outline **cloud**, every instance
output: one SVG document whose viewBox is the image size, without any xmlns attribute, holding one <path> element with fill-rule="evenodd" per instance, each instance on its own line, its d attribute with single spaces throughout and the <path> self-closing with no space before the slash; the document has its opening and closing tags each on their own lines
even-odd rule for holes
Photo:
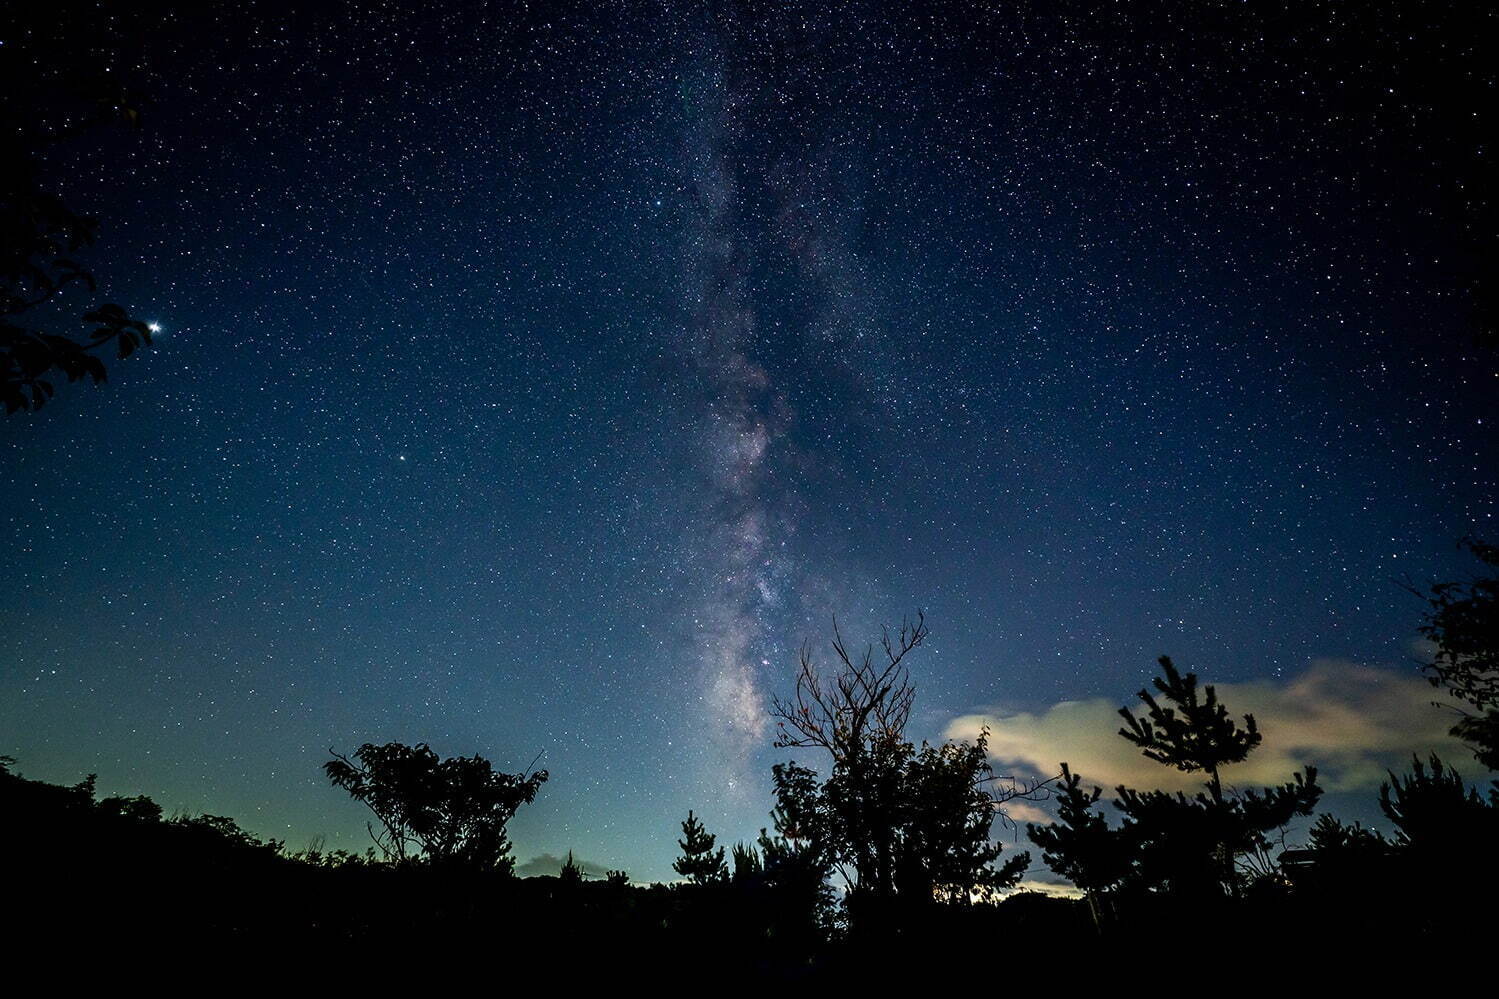
<svg viewBox="0 0 1499 999">
<path fill-rule="evenodd" d="M 566 861 L 566 857 L 560 857 L 546 852 L 516 866 L 515 873 L 521 877 L 554 876 L 559 874 Z M 611 868 L 573 856 L 574 865 L 578 867 L 586 878 L 595 879 L 603 879 Z"/>
<path fill-rule="evenodd" d="M 1455 715 L 1432 705 L 1434 689 L 1418 675 L 1365 667 L 1339 660 L 1319 660 L 1294 679 L 1215 684 L 1220 699 L 1236 718 L 1251 712 L 1265 740 L 1244 762 L 1223 769 L 1225 783 L 1248 787 L 1284 783 L 1292 771 L 1311 764 L 1319 769 L 1319 782 L 1329 791 L 1353 791 L 1377 787 L 1389 768 L 1399 768 L 1414 754 L 1436 753 L 1458 761 L 1467 751 L 1447 734 Z M 1191 791 L 1202 788 L 1202 774 L 1186 774 L 1147 759 L 1117 733 L 1123 722 L 1117 709 L 1128 701 L 1132 707 L 1140 703 L 1132 697 L 1060 702 L 1039 713 L 988 713 L 963 716 L 948 724 L 947 737 L 972 740 L 986 724 L 990 730 L 989 754 L 999 764 L 1038 775 L 1055 773 L 1063 760 L 1087 782 L 1111 789 L 1118 785 Z"/>
<path fill-rule="evenodd" d="M 1025 880 L 1017 884 L 1008 896 L 1031 893 L 1066 899 L 1081 899 L 1085 893 L 1080 889 L 1070 884 L 1036 880 Z"/>
</svg>

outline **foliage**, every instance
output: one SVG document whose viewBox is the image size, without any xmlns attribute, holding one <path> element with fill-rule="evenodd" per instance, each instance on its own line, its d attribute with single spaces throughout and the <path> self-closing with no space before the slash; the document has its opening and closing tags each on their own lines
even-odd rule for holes
<svg viewBox="0 0 1499 999">
<path fill-rule="evenodd" d="M 1401 777 L 1391 773 L 1389 781 L 1380 786 L 1380 808 L 1396 828 L 1396 845 L 1414 853 L 1431 857 L 1456 859 L 1477 854 L 1487 855 L 1499 838 L 1499 790 L 1493 791 L 1488 802 L 1474 789 L 1468 787 L 1456 770 L 1447 766 L 1433 753 L 1429 771 L 1417 757 L 1412 759 L 1412 772 Z"/>
<path fill-rule="evenodd" d="M 774 901 L 769 921 L 772 934 L 804 944 L 824 938 L 834 922 L 835 895 L 828 883 L 829 866 L 824 851 L 816 844 L 787 835 L 778 828 L 774 835 L 762 828 L 757 842 L 761 868 L 759 880 Z"/>
<path fill-rule="evenodd" d="M 489 761 L 479 756 L 441 759 L 425 743 L 412 747 L 394 742 L 383 745 L 363 744 L 351 758 L 336 753 L 323 767 L 330 781 L 370 808 L 380 823 L 382 832 L 369 825 L 370 834 L 388 860 L 404 861 L 423 859 L 432 864 L 478 870 L 513 869 L 505 826 L 521 805 L 532 802 L 548 775 L 545 770 L 527 774 L 495 773 Z"/>
<path fill-rule="evenodd" d="M 1050 825 L 1029 825 L 1028 836 L 1043 851 L 1042 860 L 1051 869 L 1087 893 L 1091 901 L 1119 885 L 1130 873 L 1132 848 L 1123 833 L 1109 825 L 1106 818 L 1094 809 L 1102 794 L 1102 788 L 1095 786 L 1090 793 L 1082 790 L 1080 777 L 1072 772 L 1068 764 L 1063 761 L 1057 792 L 1057 823 Z M 1094 901 L 1094 918 L 1099 919 L 1099 906 Z"/>
<path fill-rule="evenodd" d="M 939 900 L 964 903 L 975 897 L 991 896 L 1018 881 L 1030 858 L 1023 854 L 996 868 L 1000 847 L 990 841 L 991 824 L 1004 801 L 1042 793 L 1040 787 L 1001 786 L 987 763 L 987 731 L 974 744 L 914 745 L 904 736 L 916 692 L 903 661 L 928 635 L 923 616 L 902 625 L 897 635 L 882 633 L 883 660 L 876 663 L 872 645 L 859 658 L 851 654 L 835 622 L 832 646 L 839 666 L 828 676 L 814 665 L 808 646 L 803 647 L 795 695 L 791 700 L 776 699 L 772 708 L 778 723 L 777 747 L 814 748 L 828 753 L 831 765 L 826 778 L 794 761 L 774 767 L 777 830 L 807 858 L 809 868 L 838 869 L 848 885 L 850 906 L 881 909 L 897 897 L 912 905 Z"/>
<path fill-rule="evenodd" d="M 832 923 L 833 893 L 827 882 L 834 864 L 834 850 L 820 785 L 815 772 L 792 761 L 772 767 L 772 782 L 776 804 L 771 813 L 774 835 L 762 829 L 757 841 L 764 883 L 779 895 L 793 922 L 809 933 Z"/>
<path fill-rule="evenodd" d="M 731 881 L 736 884 L 745 884 L 763 879 L 765 869 L 763 860 L 760 853 L 753 844 L 737 843 L 731 849 L 732 868 Z"/>
<path fill-rule="evenodd" d="M 1466 715 L 1452 728 L 1452 734 L 1471 746 L 1479 762 L 1490 770 L 1499 770 L 1499 548 L 1470 538 L 1460 543 L 1491 570 L 1489 574 L 1464 581 L 1437 583 L 1426 593 L 1411 589 L 1428 602 L 1428 611 L 1420 632 L 1435 645 L 1434 657 L 1424 668 L 1431 682 L 1477 711 Z"/>
<path fill-rule="evenodd" d="M 160 821 L 163 813 L 162 807 L 144 794 L 130 797 L 114 796 L 98 801 L 98 807 L 101 812 L 117 815 L 135 822 L 150 823 Z"/>
<path fill-rule="evenodd" d="M 1263 741 L 1252 715 L 1245 715 L 1243 728 L 1235 723 L 1210 684 L 1200 691 L 1195 673 L 1180 674 L 1168 656 L 1159 658 L 1163 673 L 1153 683 L 1167 703 L 1163 704 L 1143 689 L 1138 695 L 1147 707 L 1145 716 L 1137 719 L 1126 707 L 1119 710 L 1129 725 L 1119 733 L 1149 758 L 1188 773 L 1207 773 L 1206 791 L 1192 796 L 1119 787 L 1114 805 L 1125 815 L 1124 834 L 1135 854 L 1133 877 L 1145 888 L 1170 890 L 1185 896 L 1238 894 L 1241 880 L 1234 863 L 1237 855 L 1267 853 L 1266 834 L 1300 815 L 1309 815 L 1322 793 L 1312 766 L 1282 786 L 1225 794 L 1220 769 L 1243 760 Z"/>
<path fill-rule="evenodd" d="M 1200 792 L 1193 796 L 1156 790 L 1145 792 L 1121 786 L 1114 804 L 1126 817 L 1122 834 L 1134 853 L 1133 880 L 1142 887 L 1195 897 L 1238 892 L 1240 879 L 1233 863 L 1238 855 L 1268 853 L 1267 833 L 1283 826 L 1296 816 L 1309 815 L 1323 792 L 1316 784 L 1316 768 L 1308 767 L 1284 785 L 1256 790 L 1252 789 L 1218 798 Z"/>
<path fill-rule="evenodd" d="M 125 81 L 140 74 L 140 49 L 124 38 L 83 22 L 65 25 L 41 23 L 7 33 L 0 74 L 0 127 L 10 139 L 0 159 L 0 401 L 8 412 L 39 409 L 55 395 L 54 379 L 105 381 L 107 371 L 97 352 L 111 348 L 121 360 L 151 341 L 152 328 L 114 304 L 100 304 L 82 315 L 91 328 L 82 339 L 24 325 L 19 316 L 55 299 L 74 284 L 96 291 L 94 277 L 76 256 L 94 243 L 98 221 L 73 211 L 41 180 L 46 154 L 64 139 L 112 122 L 138 126 L 139 115 Z"/>
<path fill-rule="evenodd" d="M 581 868 L 575 861 L 573 853 L 570 849 L 559 871 L 559 881 L 565 886 L 572 886 L 579 885 L 584 881 L 585 876 Z"/>
<path fill-rule="evenodd" d="M 1383 851 L 1389 845 L 1378 831 L 1366 828 L 1357 822 L 1347 825 L 1332 815 L 1323 813 L 1308 832 L 1309 841 L 1308 849 L 1323 859 L 1339 854 Z"/>
<path fill-rule="evenodd" d="M 716 837 L 708 833 L 702 823 L 691 810 L 682 824 L 683 838 L 677 842 L 683 853 L 673 864 L 675 872 L 697 885 L 717 884 L 728 879 L 728 871 L 725 859 L 725 850 L 721 847 L 715 848 Z"/>
<path fill-rule="evenodd" d="M 1393 845 L 1381 834 L 1358 823 L 1346 824 L 1329 814 L 1322 814 L 1309 830 L 1307 854 L 1312 862 L 1310 867 L 1297 877 L 1309 882 L 1309 886 L 1321 891 L 1334 893 L 1347 898 L 1363 897 L 1386 889 L 1383 885 L 1392 857 Z"/>
<path fill-rule="evenodd" d="M 1148 690 L 1139 691 L 1138 696 L 1146 705 L 1146 715 L 1137 718 L 1126 706 L 1119 710 L 1129 727 L 1120 729 L 1121 736 L 1138 746 L 1146 757 L 1185 772 L 1206 772 L 1209 776 L 1209 789 L 1216 803 L 1223 800 L 1219 771 L 1222 766 L 1241 761 L 1263 741 L 1252 715 L 1244 715 L 1245 726 L 1240 729 L 1217 698 L 1215 689 L 1209 684 L 1199 696 L 1196 674 L 1180 674 L 1168 656 L 1158 659 L 1164 675 L 1154 679 L 1154 685 L 1172 706 L 1162 706 Z"/>
<path fill-rule="evenodd" d="M 1168 657 L 1161 657 L 1162 674 L 1153 681 L 1162 701 L 1143 689 L 1138 695 L 1147 708 L 1142 718 L 1121 707 L 1127 725 L 1119 734 L 1140 749 L 1146 757 L 1186 773 L 1206 773 L 1205 790 L 1194 795 L 1117 787 L 1113 805 L 1124 817 L 1120 827 L 1114 828 L 1094 808 L 1103 791 L 1083 792 L 1080 779 L 1064 763 L 1057 826 L 1030 826 L 1030 839 L 1043 848 L 1046 865 L 1088 892 L 1096 920 L 1100 917 L 1099 897 L 1117 888 L 1167 893 L 1184 898 L 1209 898 L 1239 892 L 1243 878 L 1235 863 L 1238 856 L 1269 857 L 1269 831 L 1282 827 L 1294 817 L 1309 814 L 1322 793 L 1312 766 L 1278 787 L 1225 791 L 1220 768 L 1244 760 L 1263 740 L 1252 715 L 1245 715 L 1243 728 L 1234 722 L 1211 685 L 1199 689 L 1197 675 L 1180 673 Z"/>
<path fill-rule="evenodd" d="M 994 899 L 998 893 L 1015 885 L 1029 865 L 1030 855 L 1022 852 L 995 866 L 1003 847 L 990 836 L 997 806 L 991 789 L 994 776 L 987 755 L 987 729 L 972 743 L 923 744 L 906 765 L 900 781 L 904 799 L 901 811 L 900 857 L 896 869 L 898 891 L 915 898 L 934 897 L 942 901 L 966 903 L 975 898 Z"/>
</svg>

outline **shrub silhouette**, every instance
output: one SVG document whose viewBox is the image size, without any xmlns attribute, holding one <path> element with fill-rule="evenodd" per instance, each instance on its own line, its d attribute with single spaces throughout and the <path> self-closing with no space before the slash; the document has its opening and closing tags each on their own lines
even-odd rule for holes
<svg viewBox="0 0 1499 999">
<path fill-rule="evenodd" d="M 1468 580 L 1434 584 L 1427 593 L 1408 587 L 1428 602 L 1428 611 L 1420 632 L 1435 645 L 1432 661 L 1423 668 L 1431 682 L 1477 711 L 1466 715 L 1451 729 L 1451 734 L 1469 744 L 1480 764 L 1491 770 L 1499 770 L 1499 548 L 1470 538 L 1460 542 L 1491 572 Z"/>
<path fill-rule="evenodd" d="M 525 774 L 495 773 L 489 761 L 479 756 L 441 759 L 425 743 L 412 747 L 394 741 L 383 745 L 363 744 L 351 758 L 335 753 L 323 768 L 330 781 L 370 808 L 382 827 L 368 826 L 371 836 L 389 861 L 405 862 L 420 859 L 435 865 L 508 872 L 514 868 L 505 826 L 521 805 L 531 802 L 548 776 L 546 770 Z"/>
</svg>

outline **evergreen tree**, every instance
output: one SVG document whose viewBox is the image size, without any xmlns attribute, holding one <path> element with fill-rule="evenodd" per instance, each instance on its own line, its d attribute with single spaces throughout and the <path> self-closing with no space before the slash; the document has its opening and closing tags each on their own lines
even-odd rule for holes
<svg viewBox="0 0 1499 999">
<path fill-rule="evenodd" d="M 1146 757 L 1188 773 L 1205 772 L 1209 775 L 1208 789 L 1215 803 L 1222 804 L 1223 794 L 1219 770 L 1224 765 L 1243 761 L 1262 740 L 1253 715 L 1245 714 L 1245 727 L 1240 728 L 1217 699 L 1215 688 L 1209 684 L 1199 697 L 1197 675 L 1179 673 L 1168 656 L 1158 659 L 1164 675 L 1154 679 L 1154 685 L 1174 707 L 1162 706 L 1147 689 L 1137 694 L 1147 707 L 1146 716 L 1138 718 L 1126 707 L 1119 708 L 1129 727 L 1120 729 L 1121 736 L 1138 746 Z"/>
<path fill-rule="evenodd" d="M 683 839 L 678 841 L 682 854 L 673 864 L 675 871 L 698 886 L 723 882 L 729 878 L 724 849 L 720 847 L 715 849 L 716 837 L 710 834 L 690 809 L 687 819 L 682 823 Z"/>
<path fill-rule="evenodd" d="M 1049 826 L 1028 825 L 1028 836 L 1043 852 L 1043 863 L 1084 891 L 1095 926 L 1101 929 L 1112 912 L 1110 893 L 1129 875 L 1131 853 L 1130 846 L 1123 831 L 1110 827 L 1106 819 L 1095 807 L 1103 791 L 1097 785 L 1089 792 L 1082 791 L 1081 778 L 1063 761 L 1058 789 L 1057 823 Z"/>
<path fill-rule="evenodd" d="M 581 868 L 575 861 L 573 853 L 570 849 L 559 873 L 559 879 L 562 885 L 569 887 L 580 885 L 585 878 Z"/>
<path fill-rule="evenodd" d="M 825 849 L 818 842 L 796 836 L 796 831 L 782 824 L 780 808 L 774 812 L 777 832 L 773 835 L 762 828 L 758 841 L 758 849 L 763 867 L 762 881 L 772 901 L 770 924 L 771 935 L 790 945 L 792 950 L 810 948 L 825 937 L 834 920 L 834 892 L 827 882 L 831 866 Z"/>
<path fill-rule="evenodd" d="M 734 845 L 731 851 L 732 865 L 732 879 L 735 884 L 754 883 L 761 879 L 764 873 L 764 865 L 760 853 L 753 844 L 746 844 L 741 842 Z"/>
<path fill-rule="evenodd" d="M 1386 870 L 1389 865 L 1392 845 L 1378 832 L 1367 828 L 1356 822 L 1348 826 L 1330 814 L 1322 814 L 1309 830 L 1307 854 L 1311 857 L 1310 869 L 1298 873 L 1295 880 L 1298 887 L 1310 887 L 1330 898 L 1378 903 L 1384 901 L 1375 895 L 1388 895 Z"/>
<path fill-rule="evenodd" d="M 1390 781 L 1380 786 L 1380 808 L 1396 829 L 1396 845 L 1430 863 L 1433 869 L 1450 864 L 1466 865 L 1476 861 L 1491 865 L 1489 857 L 1494 843 L 1499 842 L 1499 784 L 1492 789 L 1487 802 L 1476 790 L 1469 787 L 1456 770 L 1446 766 L 1434 753 L 1430 758 L 1430 771 L 1418 759 L 1412 758 L 1413 773 L 1403 776 L 1390 775 Z"/>
<path fill-rule="evenodd" d="M 1238 893 L 1239 882 L 1234 860 L 1240 853 L 1263 850 L 1267 845 L 1265 834 L 1299 815 L 1308 815 L 1321 795 L 1314 767 L 1292 775 L 1292 781 L 1277 787 L 1226 794 L 1220 768 L 1243 761 L 1263 740 L 1252 715 L 1245 714 L 1243 728 L 1234 722 L 1211 684 L 1200 690 L 1195 673 L 1180 674 L 1168 656 L 1159 660 L 1163 674 L 1153 681 L 1167 703 L 1163 704 L 1144 689 L 1137 694 L 1147 707 L 1143 717 L 1135 717 L 1127 707 L 1119 709 L 1128 724 L 1119 733 L 1149 758 L 1187 773 L 1206 773 L 1206 792 L 1191 797 L 1159 791 L 1143 792 L 1120 786 L 1115 804 L 1126 817 L 1123 833 L 1134 851 L 1133 877 L 1146 887 L 1165 888 L 1179 895 Z"/>
<path fill-rule="evenodd" d="M 1469 787 L 1459 774 L 1433 755 L 1428 770 L 1418 758 L 1412 761 L 1412 774 L 1394 776 L 1380 788 L 1380 808 L 1396 828 L 1392 852 L 1392 873 L 1402 896 L 1401 917 L 1408 920 L 1411 930 L 1458 950 L 1473 945 L 1492 945 L 1495 901 L 1499 888 L 1499 866 L 1493 847 L 1499 840 L 1499 782 L 1492 783 L 1486 796 Z"/>
</svg>

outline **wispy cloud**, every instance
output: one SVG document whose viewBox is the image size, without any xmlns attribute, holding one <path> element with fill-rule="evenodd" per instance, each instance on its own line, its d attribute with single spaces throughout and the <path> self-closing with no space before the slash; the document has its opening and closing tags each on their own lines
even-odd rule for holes
<svg viewBox="0 0 1499 999">
<path fill-rule="evenodd" d="M 1265 740 L 1245 762 L 1224 769 L 1225 781 L 1247 787 L 1284 782 L 1292 771 L 1307 765 L 1318 766 L 1320 783 L 1329 791 L 1355 791 L 1377 786 L 1390 768 L 1399 768 L 1413 754 L 1437 753 L 1458 762 L 1467 752 L 1446 733 L 1454 720 L 1451 712 L 1432 705 L 1435 690 L 1416 674 L 1360 666 L 1343 660 L 1319 660 L 1295 678 L 1215 684 L 1220 699 L 1235 716 L 1253 713 Z M 1122 723 L 1117 709 L 1140 704 L 1129 691 L 1118 698 L 1060 702 L 1038 713 L 989 712 L 958 717 L 947 727 L 948 738 L 972 739 L 987 725 L 991 757 L 998 763 L 1039 775 L 1055 773 L 1063 760 L 1087 781 L 1111 789 L 1117 785 L 1190 791 L 1202 787 L 1202 774 L 1185 774 L 1148 759 L 1117 733 Z"/>
</svg>

